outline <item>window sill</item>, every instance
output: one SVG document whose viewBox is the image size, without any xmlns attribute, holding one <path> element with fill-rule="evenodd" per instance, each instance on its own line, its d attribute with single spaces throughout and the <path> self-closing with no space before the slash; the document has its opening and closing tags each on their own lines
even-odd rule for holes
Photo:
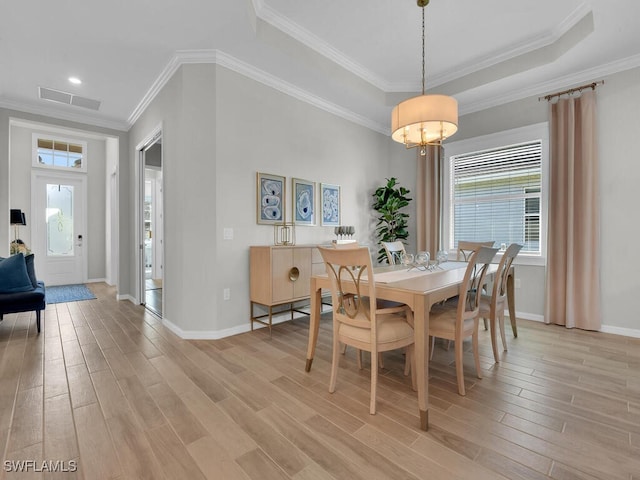
<svg viewBox="0 0 640 480">
<path fill-rule="evenodd" d="M 541 256 L 528 255 L 520 254 L 514 259 L 513 264 L 516 265 L 536 266 L 545 267 L 546 265 L 546 258 Z M 501 258 L 502 254 L 503 253 L 499 252 L 498 253 L 496 258 Z"/>
</svg>

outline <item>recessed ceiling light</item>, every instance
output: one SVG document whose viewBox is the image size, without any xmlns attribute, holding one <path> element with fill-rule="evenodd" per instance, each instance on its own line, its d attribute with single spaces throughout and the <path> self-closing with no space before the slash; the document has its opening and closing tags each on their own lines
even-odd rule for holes
<svg viewBox="0 0 640 480">
<path fill-rule="evenodd" d="M 82 82 L 79 78 L 75 77 L 69 77 L 68 80 L 73 84 L 78 85 L 82 83 Z"/>
</svg>

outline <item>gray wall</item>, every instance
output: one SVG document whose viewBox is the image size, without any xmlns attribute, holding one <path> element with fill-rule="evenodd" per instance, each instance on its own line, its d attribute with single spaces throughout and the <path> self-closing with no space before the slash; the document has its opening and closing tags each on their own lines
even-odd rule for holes
<svg viewBox="0 0 640 480">
<path fill-rule="evenodd" d="M 119 139 L 119 293 L 126 298 L 136 294 L 134 230 L 135 145 L 162 122 L 165 163 L 165 317 L 176 329 L 191 336 L 227 335 L 248 327 L 248 245 L 273 243 L 273 229 L 255 223 L 256 171 L 285 175 L 289 189 L 291 177 L 342 185 L 342 223 L 355 225 L 359 241 L 373 244 L 374 215 L 370 208 L 372 191 L 392 174 L 415 193 L 415 152 L 392 142 L 390 138 L 332 115 L 226 69 L 212 65 L 188 65 L 180 68 L 128 133 L 116 131 L 0 108 L 0 239 L 0 255 L 6 255 L 11 237 L 7 212 L 25 191 L 13 174 L 22 176 L 9 160 L 9 119 L 16 118 L 103 134 Z M 605 77 L 606 84 L 598 89 L 599 152 L 601 165 L 602 265 L 601 274 L 604 330 L 637 335 L 640 327 L 632 314 L 634 294 L 640 285 L 631 239 L 639 238 L 640 224 L 630 220 L 640 173 L 635 151 L 635 139 L 640 127 L 637 105 L 640 98 L 640 68 Z M 459 130 L 453 141 L 547 121 L 547 103 L 530 98 L 461 117 Z M 544 267 L 519 265 L 516 270 L 522 286 L 517 292 L 517 310 L 530 318 L 540 318 L 544 312 Z M 332 228 L 298 226 L 296 233 L 298 244 L 326 242 L 332 238 Z M 234 229 L 234 241 L 222 240 L 222 228 Z M 412 222 L 409 250 L 415 250 L 415 226 Z M 222 288 L 231 288 L 231 300 L 222 300 Z M 92 267 L 91 276 L 102 274 L 103 265 Z M 287 195 L 287 218 L 291 218 L 289 190 Z M 11 140 L 12 148 L 20 149 L 17 138 Z M 415 219 L 415 201 L 409 211 Z M 98 188 L 104 190 L 104 177 Z"/>
<path fill-rule="evenodd" d="M 105 140 L 89 138 L 79 135 L 75 136 L 65 133 L 50 133 L 44 128 L 30 128 L 12 125 L 10 137 L 11 145 L 10 170 L 10 180 L 12 189 L 11 198 L 11 205 L 26 212 L 27 218 L 27 226 L 19 228 L 21 237 L 29 247 L 33 248 L 31 211 L 32 133 L 63 137 L 68 140 L 87 141 L 87 187 L 88 195 L 86 201 L 88 223 L 84 234 L 86 249 L 88 279 L 104 279 L 106 275 L 106 246 L 105 242 L 106 214 L 106 155 Z M 81 172 L 74 175 L 86 175 Z"/>
<path fill-rule="evenodd" d="M 105 142 L 97 137 L 108 137 L 117 139 L 119 148 L 117 153 L 122 160 L 128 151 L 128 134 L 124 132 L 33 114 L 0 108 L 0 239 L 7 239 L 0 242 L 0 256 L 7 255 L 12 234 L 8 219 L 9 208 L 22 208 L 30 217 L 31 205 L 31 181 L 30 177 L 31 157 L 31 131 L 47 132 L 50 127 L 54 129 L 63 129 L 76 132 L 70 137 L 87 141 L 90 156 L 88 182 L 88 234 L 90 239 L 88 253 L 88 279 L 103 279 L 106 274 L 106 248 L 105 236 L 106 210 L 105 205 L 106 185 L 106 151 Z M 27 243 L 31 244 L 30 218 L 27 218 L 27 227 L 21 227 L 20 234 Z M 19 126 L 10 126 L 11 119 L 39 124 L 37 128 L 30 129 Z M 120 261 L 128 265 L 128 246 L 121 245 Z M 69 138 L 68 133 L 58 134 Z"/>
<path fill-rule="evenodd" d="M 358 239 L 363 243 L 372 243 L 373 214 L 371 208 L 371 194 L 391 173 L 412 183 L 415 172 L 414 152 L 406 152 L 402 146 L 391 146 L 388 137 L 346 121 L 222 67 L 211 65 L 183 65 L 130 130 L 132 146 L 143 140 L 159 123 L 163 124 L 165 223 L 165 318 L 177 332 L 193 337 L 221 336 L 245 330 L 249 327 L 249 245 L 273 244 L 273 226 L 256 225 L 256 171 L 287 176 L 286 216 L 291 219 L 291 178 L 295 177 L 313 181 L 342 185 L 342 224 L 355 225 Z M 333 239 L 333 227 L 300 227 L 296 229 L 297 244 L 323 243 Z M 223 228 L 233 228 L 234 240 L 223 240 Z M 231 288 L 231 299 L 226 301 L 222 299 L 223 288 Z"/>
<path fill-rule="evenodd" d="M 640 165 L 637 160 L 636 138 L 640 129 L 640 117 L 637 112 L 640 101 L 640 69 L 634 69 L 604 78 L 605 84 L 597 89 L 598 152 L 600 165 L 601 251 L 602 260 L 601 277 L 602 287 L 603 329 L 617 333 L 640 335 L 640 323 L 632 313 L 635 309 L 634 292 L 640 291 L 640 284 L 632 239 L 640 238 L 640 225 L 635 219 L 636 192 L 640 181 Z M 460 119 L 459 132 L 451 140 L 456 141 L 538 123 L 548 120 L 548 105 L 546 101 L 539 102 L 536 96 L 483 111 L 467 115 Z M 516 310 L 532 318 L 541 318 L 544 313 L 545 267 L 518 265 L 515 273 L 521 280 L 521 288 L 516 291 Z"/>
</svg>

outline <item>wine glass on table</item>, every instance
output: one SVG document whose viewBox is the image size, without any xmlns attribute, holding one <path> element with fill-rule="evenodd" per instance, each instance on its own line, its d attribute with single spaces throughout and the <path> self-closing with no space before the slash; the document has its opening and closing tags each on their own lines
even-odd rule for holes
<svg viewBox="0 0 640 480">
<path fill-rule="evenodd" d="M 418 268 L 426 270 L 429 266 L 430 256 L 429 252 L 425 251 L 422 251 L 418 252 L 415 259 L 418 266 Z"/>
<path fill-rule="evenodd" d="M 406 253 L 402 253 L 401 257 L 401 261 L 403 265 L 407 267 L 408 270 L 412 270 L 410 269 L 413 268 L 414 261 L 415 259 L 413 254 L 404 252 Z"/>
</svg>

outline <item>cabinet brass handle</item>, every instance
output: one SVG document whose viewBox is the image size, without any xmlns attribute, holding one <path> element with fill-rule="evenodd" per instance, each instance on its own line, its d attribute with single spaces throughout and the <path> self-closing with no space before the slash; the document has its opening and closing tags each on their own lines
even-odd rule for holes
<svg viewBox="0 0 640 480">
<path fill-rule="evenodd" d="M 298 268 L 296 267 L 292 267 L 289 272 L 289 278 L 292 282 L 296 282 L 294 281 L 298 280 L 300 273 Z"/>
</svg>

